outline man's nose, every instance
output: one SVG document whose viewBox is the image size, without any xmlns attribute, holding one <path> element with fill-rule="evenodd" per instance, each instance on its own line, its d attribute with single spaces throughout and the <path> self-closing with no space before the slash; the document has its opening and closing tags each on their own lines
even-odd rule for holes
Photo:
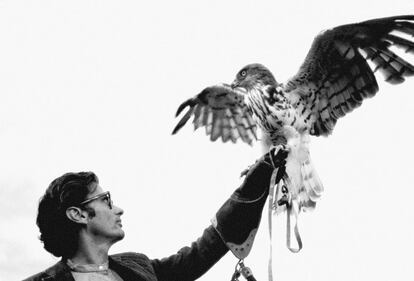
<svg viewBox="0 0 414 281">
<path fill-rule="evenodd" d="M 124 212 L 125 211 L 121 208 L 115 205 L 114 208 L 116 214 L 118 215 L 122 215 Z"/>
</svg>

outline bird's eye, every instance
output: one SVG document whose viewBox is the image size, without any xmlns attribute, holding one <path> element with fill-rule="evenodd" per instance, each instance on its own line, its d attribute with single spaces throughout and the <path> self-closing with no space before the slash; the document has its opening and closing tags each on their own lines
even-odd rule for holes
<svg viewBox="0 0 414 281">
<path fill-rule="evenodd" d="M 240 73 L 240 74 L 242 77 L 246 77 L 247 73 L 247 71 L 246 70 L 242 70 Z"/>
</svg>

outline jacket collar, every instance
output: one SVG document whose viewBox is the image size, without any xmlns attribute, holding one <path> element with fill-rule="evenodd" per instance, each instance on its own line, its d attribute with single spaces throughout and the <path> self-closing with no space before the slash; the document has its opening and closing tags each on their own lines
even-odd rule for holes
<svg viewBox="0 0 414 281">
<path fill-rule="evenodd" d="M 54 280 L 74 281 L 75 281 L 72 275 L 69 267 L 66 263 L 66 262 L 62 260 L 57 263 L 51 267 L 46 270 L 45 271 L 45 272 L 51 280 L 56 279 Z M 45 281 L 49 279 L 44 279 Z"/>
<path fill-rule="evenodd" d="M 140 268 L 140 270 L 134 270 L 133 268 L 137 266 L 134 263 L 130 264 L 129 258 L 125 258 L 121 253 L 121 255 L 109 256 L 109 268 L 115 270 L 125 280 L 156 280 L 155 276 L 150 272 L 146 270 L 142 272 L 143 268 Z M 43 272 L 47 275 L 41 280 L 48 281 L 56 280 L 63 281 L 75 281 L 69 267 L 63 259 Z"/>
</svg>

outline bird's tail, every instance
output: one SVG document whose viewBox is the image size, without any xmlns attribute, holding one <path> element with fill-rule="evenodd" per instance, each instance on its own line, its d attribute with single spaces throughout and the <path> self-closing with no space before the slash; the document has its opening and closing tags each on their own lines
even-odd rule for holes
<svg viewBox="0 0 414 281">
<path fill-rule="evenodd" d="M 309 154 L 307 158 L 301 164 L 302 187 L 299 190 L 298 197 L 298 201 L 300 210 L 307 211 L 313 210 L 316 205 L 316 201 L 320 198 L 322 194 L 324 189 L 321 181 L 312 163 Z"/>
<path fill-rule="evenodd" d="M 280 184 L 276 186 L 275 203 L 274 207 L 276 213 L 279 214 L 286 211 L 287 206 L 291 205 L 293 200 L 298 207 L 298 211 L 310 211 L 314 209 L 318 200 L 321 196 L 324 188 L 320 179 L 308 155 L 308 157 L 304 160 L 296 163 L 296 167 L 300 167 L 293 169 L 288 163 L 287 171 Z M 282 203 L 284 202 L 288 205 Z"/>
</svg>

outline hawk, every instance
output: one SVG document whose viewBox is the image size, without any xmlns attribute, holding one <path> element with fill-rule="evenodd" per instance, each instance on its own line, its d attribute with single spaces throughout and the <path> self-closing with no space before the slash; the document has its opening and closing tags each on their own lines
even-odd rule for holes
<svg viewBox="0 0 414 281">
<path fill-rule="evenodd" d="M 374 73 L 379 72 L 383 74 L 386 82 L 393 84 L 402 83 L 405 78 L 414 74 L 414 66 L 396 53 L 396 48 L 409 53 L 414 54 L 414 15 L 406 15 L 369 20 L 358 23 L 343 25 L 325 31 L 317 35 L 305 59 L 298 72 L 284 84 L 278 82 L 267 68 L 260 64 L 250 64 L 241 69 L 231 85 L 223 84 L 207 87 L 199 94 L 181 104 L 177 111 L 177 117 L 185 108 L 189 108 L 174 129 L 173 134 L 179 131 L 193 115 L 194 129 L 204 126 L 212 142 L 220 138 L 224 142 L 241 140 L 250 145 L 257 138 L 257 127 L 262 131 L 262 141 L 268 147 L 282 145 L 289 150 L 286 166 L 287 177 L 284 183 L 290 202 L 296 204 L 299 212 L 313 209 L 323 190 L 323 186 L 311 162 L 309 151 L 309 136 L 327 136 L 331 134 L 338 119 L 360 106 L 365 99 L 374 96 L 379 88 Z"/>
</svg>

